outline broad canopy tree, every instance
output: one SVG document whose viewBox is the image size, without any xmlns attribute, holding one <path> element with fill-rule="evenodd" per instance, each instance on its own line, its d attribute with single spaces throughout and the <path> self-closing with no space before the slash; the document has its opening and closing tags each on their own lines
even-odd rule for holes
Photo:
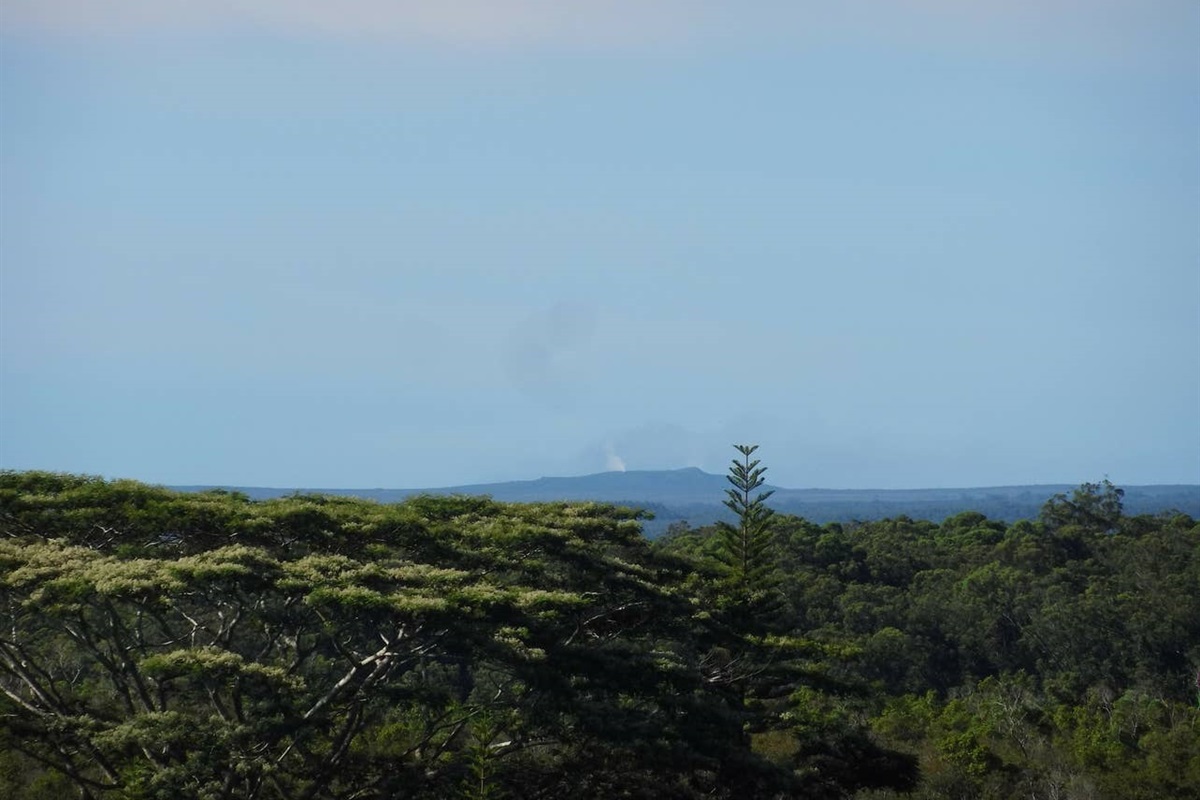
<svg viewBox="0 0 1200 800">
<path fill-rule="evenodd" d="M 67 785 L 81 798 L 291 798 L 620 797 L 670 798 L 787 796 L 795 788 L 795 772 L 753 752 L 743 741 L 744 721 L 725 689 L 707 679 L 704 617 L 687 588 L 689 562 L 653 551 L 641 535 L 636 512 L 595 504 L 506 505 L 483 498 L 416 498 L 399 505 L 305 495 L 259 503 L 230 493 L 180 494 L 138 484 L 35 473 L 3 473 L 0 480 L 0 790 L 16 796 L 62 796 Z"/>
</svg>

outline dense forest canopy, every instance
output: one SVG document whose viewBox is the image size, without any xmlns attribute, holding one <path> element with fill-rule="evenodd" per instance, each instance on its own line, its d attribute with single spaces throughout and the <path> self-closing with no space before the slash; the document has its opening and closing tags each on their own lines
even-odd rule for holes
<svg viewBox="0 0 1200 800">
<path fill-rule="evenodd" d="M 1200 525 L 1184 514 L 1126 516 L 1116 487 L 1096 483 L 1050 500 L 1037 520 L 1008 524 L 965 512 L 938 524 L 900 517 L 869 523 L 820 525 L 766 509 L 749 451 L 729 497 L 743 525 L 675 529 L 653 544 L 642 535 L 637 511 L 596 503 L 501 504 L 484 497 L 415 497 L 398 504 L 306 495 L 258 501 L 232 492 L 179 493 L 134 482 L 36 472 L 0 473 L 0 796 L 24 798 L 874 798 L 1200 798 Z"/>
</svg>

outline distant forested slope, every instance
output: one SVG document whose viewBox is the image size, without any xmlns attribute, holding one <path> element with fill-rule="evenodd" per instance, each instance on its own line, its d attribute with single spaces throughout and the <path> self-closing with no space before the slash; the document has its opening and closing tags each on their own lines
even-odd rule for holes
<svg viewBox="0 0 1200 800">
<path fill-rule="evenodd" d="M 224 487 L 260 499 L 286 496 L 297 492 L 359 497 L 393 503 L 418 494 L 486 496 L 506 502 L 594 501 L 647 509 L 655 518 L 644 523 L 647 534 L 654 538 L 676 522 L 699 526 L 731 517 L 721 503 L 729 484 L 724 477 L 689 468 L 676 470 L 612 472 L 591 475 L 425 489 L 292 489 L 253 487 Z M 1049 484 L 1000 487 L 895 490 L 848 489 L 791 489 L 767 486 L 775 491 L 771 504 L 777 511 L 803 517 L 817 523 L 877 520 L 901 515 L 936 521 L 967 511 L 977 511 L 993 519 L 1010 522 L 1036 518 L 1043 504 L 1056 494 L 1073 489 L 1072 485 Z M 1125 486 L 1125 506 L 1130 513 L 1142 514 L 1174 509 L 1200 518 L 1200 486 L 1193 485 Z M 182 491 L 201 491 L 215 487 L 173 487 Z"/>
</svg>

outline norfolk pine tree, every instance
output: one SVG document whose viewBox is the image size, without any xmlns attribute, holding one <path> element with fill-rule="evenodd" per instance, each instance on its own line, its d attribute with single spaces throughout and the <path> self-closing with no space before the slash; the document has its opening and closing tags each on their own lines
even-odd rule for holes
<svg viewBox="0 0 1200 800">
<path fill-rule="evenodd" d="M 727 624 L 745 633 L 760 636 L 772 631 L 783 621 L 782 617 L 787 601 L 778 588 L 779 575 L 775 555 L 774 511 L 765 504 L 774 491 L 756 491 L 763 485 L 766 469 L 752 456 L 758 445 L 733 445 L 741 457 L 733 459 L 727 479 L 732 486 L 726 490 L 727 498 L 723 504 L 738 516 L 735 523 L 717 522 L 717 546 L 715 556 L 722 566 L 724 574 L 716 587 L 720 596 L 718 603 Z"/>
<path fill-rule="evenodd" d="M 773 490 L 753 494 L 763 484 L 766 467 L 759 467 L 760 460 L 750 460 L 759 445 L 733 445 L 743 458 L 733 459 L 727 479 L 734 487 L 726 490 L 728 497 L 723 504 L 738 516 L 737 524 L 719 522 L 720 558 L 729 569 L 728 580 L 737 595 L 744 598 L 769 586 L 775 567 L 771 551 L 773 512 L 764 502 L 773 494 Z"/>
</svg>

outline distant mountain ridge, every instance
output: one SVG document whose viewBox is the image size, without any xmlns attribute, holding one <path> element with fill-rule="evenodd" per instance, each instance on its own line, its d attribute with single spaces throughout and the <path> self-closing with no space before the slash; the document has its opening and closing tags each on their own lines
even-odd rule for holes
<svg viewBox="0 0 1200 800">
<path fill-rule="evenodd" d="M 646 526 L 647 535 L 656 535 L 676 521 L 700 526 L 729 516 L 722 504 L 729 484 L 725 477 L 692 467 L 672 470 L 638 470 L 598 473 L 574 477 L 546 477 L 530 480 L 417 489 L 344 489 L 193 486 L 171 487 L 185 492 L 221 488 L 238 491 L 258 500 L 300 493 L 360 497 L 390 504 L 418 494 L 451 495 L 486 495 L 503 502 L 595 501 L 645 508 L 656 515 Z M 1055 494 L 1072 492 L 1078 486 L 1066 483 L 1011 486 L 926 489 L 798 489 L 764 486 L 775 491 L 768 503 L 778 512 L 798 515 L 819 523 L 834 521 L 871 520 L 901 515 L 937 521 L 964 511 L 977 511 L 992 518 L 1010 521 L 1035 518 L 1043 504 Z M 1130 515 L 1175 510 L 1200 518 L 1200 485 L 1175 485 L 1125 486 L 1125 509 Z"/>
</svg>

